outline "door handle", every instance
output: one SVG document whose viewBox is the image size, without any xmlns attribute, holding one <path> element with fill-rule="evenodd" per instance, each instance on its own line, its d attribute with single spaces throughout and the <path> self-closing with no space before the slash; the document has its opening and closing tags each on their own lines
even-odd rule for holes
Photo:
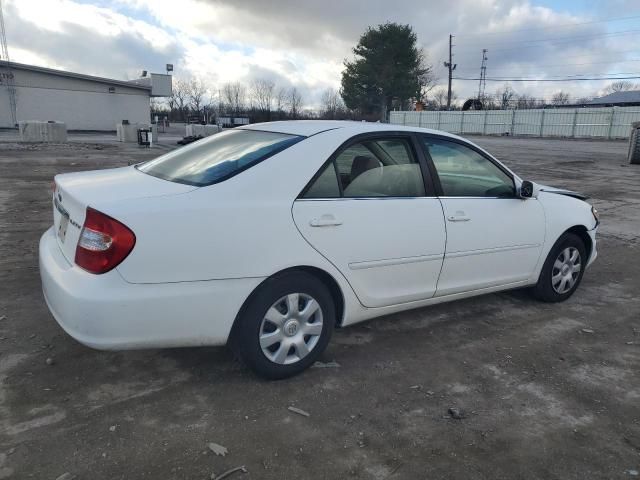
<svg viewBox="0 0 640 480">
<path fill-rule="evenodd" d="M 447 216 L 447 220 L 451 222 L 463 222 L 470 221 L 470 217 L 469 217 L 465 215 L 453 215 L 448 217 Z"/>
<path fill-rule="evenodd" d="M 338 226 L 342 225 L 342 222 L 337 220 L 333 215 L 327 214 L 328 215 L 323 215 L 319 218 L 312 219 L 309 223 L 311 227 L 329 227 Z"/>
</svg>

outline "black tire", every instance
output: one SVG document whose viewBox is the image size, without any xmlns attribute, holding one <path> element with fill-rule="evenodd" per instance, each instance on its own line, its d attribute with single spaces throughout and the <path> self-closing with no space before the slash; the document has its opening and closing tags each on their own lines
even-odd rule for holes
<svg viewBox="0 0 640 480">
<path fill-rule="evenodd" d="M 556 242 L 550 251 L 541 271 L 537 284 L 533 287 L 532 291 L 535 297 L 540 300 L 546 302 L 559 302 L 564 301 L 571 297 L 578 287 L 582 279 L 586 267 L 587 257 L 586 248 L 582 239 L 578 236 L 572 233 L 564 233 Z M 558 270 L 554 265 L 560 254 L 570 247 L 578 250 L 579 254 L 580 270 L 575 278 L 575 282 L 566 292 L 558 292 L 554 287 L 552 277 Z"/>
<path fill-rule="evenodd" d="M 233 331 L 232 346 L 243 362 L 259 376 L 271 380 L 288 378 L 301 372 L 313 364 L 325 349 L 328 344 L 336 322 L 336 308 L 330 290 L 317 278 L 304 272 L 289 272 L 267 280 L 254 292 L 240 314 Z M 302 294 L 300 303 L 308 301 L 304 296 L 312 298 L 319 304 L 322 328 L 319 336 L 304 336 L 301 329 L 294 335 L 302 335 L 303 339 L 314 337 L 314 344 L 307 355 L 292 363 L 286 364 L 278 363 L 267 357 L 260 344 L 260 335 L 264 334 L 263 321 L 268 311 L 277 301 L 295 293 Z M 292 345 L 293 353 L 286 358 L 298 356 L 297 346 Z M 272 347 L 278 351 L 285 345 L 277 343 Z M 282 339 L 288 340 L 299 339 L 299 336 Z M 314 322 L 318 322 L 317 314 L 314 314 Z M 281 336 L 285 335 L 283 325 Z M 283 306 L 287 304 L 285 299 Z"/>
</svg>

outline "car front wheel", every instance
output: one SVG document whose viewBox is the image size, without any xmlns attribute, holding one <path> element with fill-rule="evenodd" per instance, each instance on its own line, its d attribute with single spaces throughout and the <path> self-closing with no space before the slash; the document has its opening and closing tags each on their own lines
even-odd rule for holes
<svg viewBox="0 0 640 480">
<path fill-rule="evenodd" d="M 565 233 L 558 240 L 551 250 L 544 264 L 538 281 L 533 290 L 534 295 L 539 299 L 548 302 L 558 302 L 566 300 L 575 292 L 581 281 L 587 261 L 586 249 L 583 240 L 578 236 L 572 233 Z"/>
<path fill-rule="evenodd" d="M 243 361 L 257 374 L 268 379 L 281 379 L 295 375 L 310 366 L 326 348 L 335 324 L 335 307 L 331 294 L 325 285 L 314 277 L 303 272 L 290 272 L 268 280 L 254 293 L 238 319 L 238 325 L 234 332 L 233 342 Z"/>
</svg>

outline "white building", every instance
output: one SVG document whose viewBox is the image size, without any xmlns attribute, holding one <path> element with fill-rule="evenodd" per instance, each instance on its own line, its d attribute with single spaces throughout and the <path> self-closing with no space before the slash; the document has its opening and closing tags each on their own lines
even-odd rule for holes
<svg viewBox="0 0 640 480">
<path fill-rule="evenodd" d="M 68 130 L 87 130 L 114 131 L 117 124 L 126 119 L 131 123 L 148 123 L 150 119 L 150 97 L 169 96 L 171 92 L 171 75 L 153 74 L 149 77 L 131 81 L 122 81 L 11 62 L 0 61 L 0 128 L 13 128 L 17 121 L 36 120 L 65 122 Z M 13 117 L 11 97 L 13 92 L 15 100 L 15 121 Z"/>
</svg>

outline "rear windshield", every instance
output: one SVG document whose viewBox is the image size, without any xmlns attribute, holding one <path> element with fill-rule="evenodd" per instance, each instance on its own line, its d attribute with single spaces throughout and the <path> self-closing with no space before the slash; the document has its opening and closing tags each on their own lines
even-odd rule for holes
<svg viewBox="0 0 640 480">
<path fill-rule="evenodd" d="M 216 134 L 194 143 L 161 156 L 137 167 L 140 171 L 167 180 L 197 186 L 204 186 L 213 184 L 224 180 L 291 146 L 305 137 L 270 132 L 236 129 Z"/>
</svg>

